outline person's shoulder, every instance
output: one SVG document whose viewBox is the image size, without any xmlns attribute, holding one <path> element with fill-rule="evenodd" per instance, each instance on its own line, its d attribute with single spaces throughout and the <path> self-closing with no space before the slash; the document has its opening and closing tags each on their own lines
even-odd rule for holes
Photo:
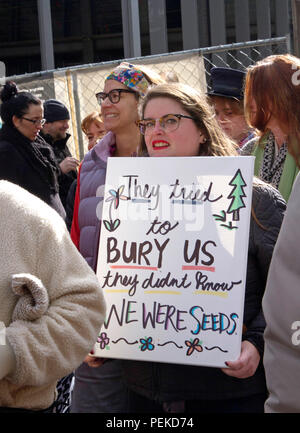
<svg viewBox="0 0 300 433">
<path fill-rule="evenodd" d="M 300 172 L 299 172 L 296 177 L 293 188 L 298 190 L 299 188 L 300 190 Z"/>
<path fill-rule="evenodd" d="M 11 213 L 12 217 L 17 219 L 18 218 L 25 223 L 30 221 L 41 226 L 51 226 L 63 229 L 65 225 L 64 221 L 56 211 L 39 198 L 20 186 L 11 182 L 4 180 L 0 180 L 0 205 L 1 209 L 5 209 L 7 213 Z"/>
<path fill-rule="evenodd" d="M 241 150 L 240 154 L 243 156 L 247 156 L 251 155 L 255 147 L 258 145 L 259 141 L 259 137 L 257 136 L 255 136 L 245 143 L 241 149 Z"/>
<path fill-rule="evenodd" d="M 21 163 L 22 165 L 24 161 L 24 160 L 23 156 L 21 154 L 17 149 L 15 145 L 9 141 L 5 140 L 0 140 L 0 166 L 5 168 L 7 170 L 8 167 L 16 166 Z"/>
<path fill-rule="evenodd" d="M 99 158 L 106 162 L 108 157 L 111 156 L 111 151 L 116 142 L 115 135 L 112 131 L 108 131 L 105 136 L 98 140 L 94 147 L 90 152 L 94 151 Z"/>
<path fill-rule="evenodd" d="M 255 211 L 262 212 L 263 214 L 267 214 L 271 216 L 274 211 L 274 208 L 278 209 L 284 212 L 286 208 L 286 202 L 279 191 L 271 185 L 255 177 L 253 183 L 253 197 L 252 201 L 253 205 Z"/>
<path fill-rule="evenodd" d="M 14 152 L 15 154 L 16 150 L 14 144 L 6 139 L 0 139 L 0 151 L 3 152 Z"/>
</svg>

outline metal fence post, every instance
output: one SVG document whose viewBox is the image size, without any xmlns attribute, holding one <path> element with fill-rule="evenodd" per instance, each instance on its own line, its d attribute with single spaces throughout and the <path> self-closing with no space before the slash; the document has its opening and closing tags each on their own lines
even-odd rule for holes
<svg viewBox="0 0 300 433">
<path fill-rule="evenodd" d="M 76 158 L 79 159 L 80 155 L 80 151 L 78 139 L 78 127 L 77 122 L 75 98 L 74 97 L 73 74 L 71 70 L 67 70 L 66 73 L 67 87 L 69 100 L 70 108 L 70 116 L 72 124 L 73 136 L 73 138 L 75 146 Z"/>
</svg>

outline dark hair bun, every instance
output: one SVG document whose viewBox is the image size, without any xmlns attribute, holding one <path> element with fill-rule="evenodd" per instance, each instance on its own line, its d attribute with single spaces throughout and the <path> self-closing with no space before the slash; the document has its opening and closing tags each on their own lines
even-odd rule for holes
<svg viewBox="0 0 300 433">
<path fill-rule="evenodd" d="M 0 99 L 1 97 L 2 102 L 8 101 L 10 99 L 14 96 L 18 94 L 18 90 L 15 82 L 11 81 L 8 81 L 4 86 L 1 92 Z"/>
</svg>

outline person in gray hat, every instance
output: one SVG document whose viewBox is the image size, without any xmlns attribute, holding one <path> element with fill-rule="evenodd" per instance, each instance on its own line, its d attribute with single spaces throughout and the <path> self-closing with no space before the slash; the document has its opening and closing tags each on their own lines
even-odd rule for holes
<svg viewBox="0 0 300 433">
<path fill-rule="evenodd" d="M 68 133 L 70 116 L 68 109 L 62 102 L 54 99 L 50 99 L 44 102 L 44 117 L 46 121 L 41 132 L 41 134 L 46 141 L 50 144 L 53 149 L 56 159 L 61 171 L 59 178 L 59 193 L 63 206 L 66 207 L 66 200 L 69 189 L 75 178 L 77 178 L 77 168 L 79 164 L 78 160 L 72 156 L 67 144 L 71 134 Z"/>
</svg>

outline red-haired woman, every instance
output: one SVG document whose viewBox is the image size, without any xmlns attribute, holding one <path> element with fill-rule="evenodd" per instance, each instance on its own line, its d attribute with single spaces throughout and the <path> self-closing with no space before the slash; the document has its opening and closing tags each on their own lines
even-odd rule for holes
<svg viewBox="0 0 300 433">
<path fill-rule="evenodd" d="M 299 111 L 300 98 L 299 75 L 300 59 L 289 54 L 269 56 L 248 69 L 245 88 L 245 111 L 250 126 L 256 129 L 260 138 L 252 140 L 242 149 L 242 154 L 247 155 L 251 154 L 256 156 L 255 167 L 255 175 L 279 189 L 283 197 L 288 201 L 294 181 L 299 170 L 292 156 L 292 145 L 294 137 L 300 138 Z"/>
<path fill-rule="evenodd" d="M 267 325 L 264 336 L 265 340 L 265 346 L 264 363 L 269 394 L 265 407 L 265 412 L 300 413 L 300 390 L 299 386 L 300 378 L 299 360 L 300 350 L 299 328 L 300 310 L 299 285 L 300 276 L 299 257 L 299 251 L 300 233 L 299 229 L 300 209 L 300 174 L 294 183 L 283 222 L 273 254 L 268 276 L 265 294 L 263 300 L 263 310 Z M 294 92 L 289 103 L 292 109 L 286 119 L 283 114 L 280 119 L 289 129 L 288 144 L 290 153 L 294 156 L 295 163 L 300 169 L 300 137 L 299 128 L 300 109 L 299 104 L 300 84 L 297 80 L 300 74 L 300 60 L 296 59 L 294 64 L 297 64 L 298 70 L 293 68 L 292 81 Z M 277 92 L 282 95 L 282 87 Z M 287 61 L 294 59 L 289 55 Z"/>
<path fill-rule="evenodd" d="M 101 114 L 97 111 L 94 111 L 85 117 L 82 122 L 81 125 L 82 130 L 86 136 L 88 140 L 88 149 L 89 151 L 93 148 L 96 143 L 98 139 L 102 138 L 106 133 L 105 127 L 103 122 L 101 118 Z"/>
</svg>

